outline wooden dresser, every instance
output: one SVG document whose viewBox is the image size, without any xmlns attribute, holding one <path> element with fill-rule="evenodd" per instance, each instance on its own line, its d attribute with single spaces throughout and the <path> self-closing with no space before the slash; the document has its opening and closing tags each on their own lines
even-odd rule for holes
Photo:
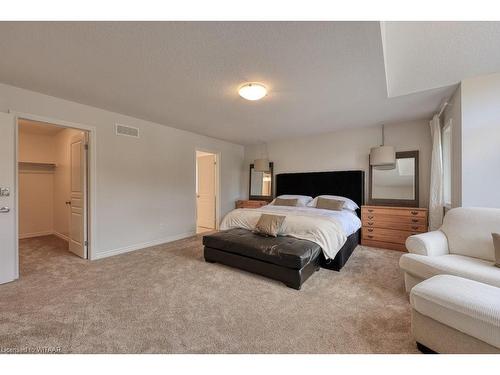
<svg viewBox="0 0 500 375">
<path fill-rule="evenodd" d="M 237 209 L 238 208 L 258 208 L 263 206 L 269 204 L 269 202 L 262 200 L 238 200 L 235 205 Z"/>
<path fill-rule="evenodd" d="M 428 222 L 428 210 L 424 208 L 377 206 L 361 206 L 362 230 L 362 238 L 361 245 L 390 249 L 395 250 L 406 251 L 405 242 L 410 235 L 427 232 Z"/>
</svg>

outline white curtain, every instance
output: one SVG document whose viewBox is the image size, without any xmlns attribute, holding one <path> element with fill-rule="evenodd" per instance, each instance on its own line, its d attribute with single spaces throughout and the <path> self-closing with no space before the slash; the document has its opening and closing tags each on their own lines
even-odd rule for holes
<svg viewBox="0 0 500 375">
<path fill-rule="evenodd" d="M 429 230 L 436 230 L 441 226 L 443 219 L 443 208 L 444 204 L 443 193 L 443 171 L 442 152 L 441 129 L 439 118 L 440 117 L 436 114 L 430 122 L 430 125 L 433 145 L 432 150 L 431 168 L 430 185 L 429 210 Z"/>
</svg>

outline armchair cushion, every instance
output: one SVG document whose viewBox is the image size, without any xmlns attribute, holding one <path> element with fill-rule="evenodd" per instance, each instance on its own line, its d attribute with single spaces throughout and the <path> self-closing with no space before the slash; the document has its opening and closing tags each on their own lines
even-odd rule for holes
<svg viewBox="0 0 500 375">
<path fill-rule="evenodd" d="M 494 263 L 475 258 L 452 254 L 440 256 L 429 256 L 414 254 L 404 254 L 400 259 L 400 268 L 405 272 L 419 279 L 427 279 L 440 274 L 445 274 L 457 276 L 473 280 L 494 286 L 500 287 L 500 269 L 494 266 Z"/>
<path fill-rule="evenodd" d="M 494 208 L 467 208 L 461 207 L 450 210 L 445 216 L 443 224 L 440 230 L 447 236 L 449 247 L 449 253 L 473 257 L 489 261 L 495 262 L 495 251 L 491 234 L 500 231 L 500 209 Z"/>
<path fill-rule="evenodd" d="M 447 238 L 444 233 L 438 230 L 408 237 L 406 241 L 406 247 L 410 253 L 415 254 L 430 256 L 437 256 L 444 255 L 449 253 L 448 248 L 448 243 Z"/>
<path fill-rule="evenodd" d="M 458 277 L 446 275 L 440 275 L 424 281 L 413 288 L 410 295 L 411 305 L 416 311 L 447 326 L 483 341 L 495 347 L 500 349 L 500 289 L 470 280 Z"/>
</svg>

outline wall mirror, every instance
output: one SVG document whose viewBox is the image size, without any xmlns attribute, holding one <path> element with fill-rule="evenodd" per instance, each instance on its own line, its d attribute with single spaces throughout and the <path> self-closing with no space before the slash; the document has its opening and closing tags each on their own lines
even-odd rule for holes
<svg viewBox="0 0 500 375">
<path fill-rule="evenodd" d="M 415 207 L 419 207 L 419 168 L 418 151 L 407 151 L 405 152 L 396 152 L 396 164 L 390 168 L 384 167 L 382 168 L 374 166 L 370 166 L 369 191 L 369 200 L 370 204 L 375 205 L 402 206 Z"/>
<path fill-rule="evenodd" d="M 259 171 L 255 171 L 254 164 L 250 164 L 249 192 L 249 199 L 254 200 L 263 200 L 272 201 L 273 192 L 272 194 L 273 188 L 272 184 L 273 182 L 273 164 L 274 163 L 270 162 L 270 167 L 269 171 L 263 172 Z"/>
</svg>

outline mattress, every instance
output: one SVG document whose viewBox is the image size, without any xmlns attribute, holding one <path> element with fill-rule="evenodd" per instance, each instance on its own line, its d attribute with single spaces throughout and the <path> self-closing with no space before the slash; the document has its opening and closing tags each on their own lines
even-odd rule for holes
<svg viewBox="0 0 500 375">
<path fill-rule="evenodd" d="M 358 231 L 361 227 L 361 221 L 355 212 L 351 210 L 345 210 L 337 211 L 324 209 L 320 209 L 313 207 L 299 207 L 281 206 L 267 205 L 259 208 L 259 210 L 264 210 L 276 212 L 291 213 L 305 214 L 336 219 L 340 224 L 346 236 L 348 236 Z"/>
</svg>

